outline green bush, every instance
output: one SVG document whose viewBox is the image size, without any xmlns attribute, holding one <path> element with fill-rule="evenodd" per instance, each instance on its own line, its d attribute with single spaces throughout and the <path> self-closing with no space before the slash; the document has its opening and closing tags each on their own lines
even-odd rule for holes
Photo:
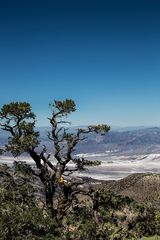
<svg viewBox="0 0 160 240">
<path fill-rule="evenodd" d="M 140 240 L 160 240 L 160 236 L 154 236 L 152 237 L 144 237 Z"/>
<path fill-rule="evenodd" d="M 96 202 L 94 198 L 89 204 L 88 198 L 81 200 L 77 198 L 77 200 L 68 211 L 62 222 L 57 223 L 48 212 L 41 200 L 36 200 L 35 195 L 35 190 L 33 186 L 34 177 L 33 177 L 31 168 L 27 165 L 23 163 L 18 163 L 14 162 L 13 170 L 6 165 L 0 165 L 0 236 L 0 240 L 37 240 L 41 239 L 48 240 L 100 240 L 109 239 L 113 240 L 144 239 L 160 239 L 156 234 L 160 235 L 160 213 L 154 211 L 154 209 L 145 205 L 139 204 L 130 198 L 114 194 L 110 192 L 103 191 L 92 191 L 92 196 L 96 196 Z M 148 236 L 155 236 L 155 237 L 146 238 Z M 94 200 L 96 204 L 94 207 Z"/>
<path fill-rule="evenodd" d="M 0 165 L 0 179 L 1 177 L 0 189 L 0 239 L 6 240 L 13 239 L 11 240 L 34 239 L 49 239 L 50 236 L 54 237 L 58 236 L 58 229 L 56 224 L 54 221 L 44 209 L 38 207 L 37 202 L 34 196 L 34 190 L 33 186 L 29 183 L 30 175 L 26 170 L 25 175 L 22 169 L 26 168 L 25 164 L 19 163 L 14 163 L 14 171 L 12 175 L 10 174 L 11 170 L 5 165 Z"/>
</svg>

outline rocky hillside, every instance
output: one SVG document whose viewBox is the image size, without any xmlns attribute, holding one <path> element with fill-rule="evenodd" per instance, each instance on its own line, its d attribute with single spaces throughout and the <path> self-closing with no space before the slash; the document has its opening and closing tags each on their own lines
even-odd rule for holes
<svg viewBox="0 0 160 240">
<path fill-rule="evenodd" d="M 128 196 L 141 203 L 150 203 L 158 210 L 160 210 L 160 174 L 154 174 L 150 173 L 145 174 L 141 173 L 138 173 L 130 175 L 129 176 L 123 179 L 116 181 L 105 181 L 100 183 L 102 184 L 98 184 L 94 187 L 99 188 L 101 188 L 112 191 L 117 194 L 123 195 L 124 196 Z"/>
</svg>

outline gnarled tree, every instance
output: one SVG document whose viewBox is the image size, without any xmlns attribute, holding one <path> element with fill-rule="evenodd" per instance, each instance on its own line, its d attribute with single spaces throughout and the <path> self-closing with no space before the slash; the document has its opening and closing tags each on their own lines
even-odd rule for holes
<svg viewBox="0 0 160 240">
<path fill-rule="evenodd" d="M 31 108 L 30 104 L 25 102 L 12 102 L 3 106 L 0 112 L 0 125 L 2 129 L 10 133 L 8 140 L 8 142 L 5 147 L 5 150 L 10 152 L 15 157 L 19 156 L 23 153 L 28 153 L 35 163 L 38 170 L 38 176 L 43 184 L 45 189 L 46 200 L 46 204 L 52 213 L 53 216 L 60 219 L 73 200 L 75 195 L 80 191 L 77 187 L 79 182 L 73 181 L 69 181 L 66 178 L 76 171 L 83 171 L 87 165 L 98 164 L 93 162 L 88 161 L 83 158 L 78 158 L 73 155 L 74 151 L 79 142 L 84 140 L 87 134 L 93 132 L 99 134 L 104 134 L 110 130 L 109 126 L 105 124 L 99 125 L 91 125 L 85 128 L 79 128 L 73 132 L 72 132 L 66 127 L 68 123 L 66 120 L 69 114 L 76 111 L 75 101 L 69 99 L 62 101 L 55 101 L 50 105 L 51 109 L 51 117 L 48 119 L 51 126 L 50 131 L 48 131 L 48 138 L 53 144 L 53 154 L 48 153 L 45 145 L 39 151 L 37 148 L 40 144 L 39 132 L 35 128 L 36 117 Z M 55 194 L 58 201 L 58 205 L 55 210 L 53 202 L 55 198 Z M 68 165 L 71 161 L 74 165 L 74 168 L 69 168 Z M 64 176 L 66 180 L 64 183 Z"/>
</svg>

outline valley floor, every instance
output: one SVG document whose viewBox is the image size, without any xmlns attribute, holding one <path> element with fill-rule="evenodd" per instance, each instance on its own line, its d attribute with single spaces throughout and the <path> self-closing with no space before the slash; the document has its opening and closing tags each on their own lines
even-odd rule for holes
<svg viewBox="0 0 160 240">
<path fill-rule="evenodd" d="M 94 179 L 101 180 L 118 180 L 123 178 L 131 174 L 136 173 L 160 173 L 160 154 L 156 154 L 128 155 L 118 155 L 107 153 L 103 153 L 105 154 L 81 154 L 82 157 L 84 157 L 89 160 L 99 160 L 102 162 L 100 166 L 93 167 L 89 167 L 87 171 L 83 173 L 79 174 L 79 176 L 86 177 L 90 177 Z M 2 163 L 6 163 L 10 165 L 11 165 L 13 161 L 13 157 L 5 156 L 0 156 L 0 162 Z M 25 157 L 15 158 L 14 160 L 26 161 L 28 163 L 34 166 L 34 162 L 29 158 L 24 156 Z M 69 164 L 71 168 L 74 165 L 70 164 Z"/>
</svg>

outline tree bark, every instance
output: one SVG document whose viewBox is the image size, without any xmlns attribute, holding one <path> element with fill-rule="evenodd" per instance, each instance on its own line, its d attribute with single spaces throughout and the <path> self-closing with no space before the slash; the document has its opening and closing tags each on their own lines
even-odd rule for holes
<svg viewBox="0 0 160 240">
<path fill-rule="evenodd" d="M 56 216 L 55 215 L 54 207 L 53 204 L 53 200 L 55 192 L 55 188 L 53 183 L 52 180 L 48 180 L 45 184 L 45 190 L 46 204 L 47 208 L 51 213 L 52 217 Z"/>
</svg>

